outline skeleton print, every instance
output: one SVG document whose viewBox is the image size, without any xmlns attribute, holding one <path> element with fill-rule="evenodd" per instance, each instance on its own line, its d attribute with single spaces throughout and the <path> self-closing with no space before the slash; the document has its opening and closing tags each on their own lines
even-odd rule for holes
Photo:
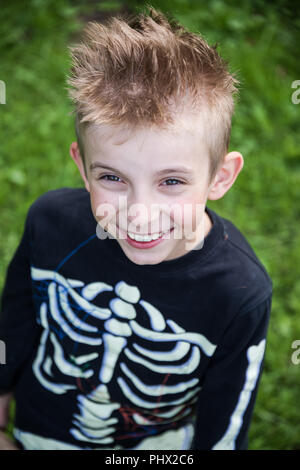
<svg viewBox="0 0 300 470">
<path fill-rule="evenodd" d="M 74 413 L 70 433 L 74 438 L 82 443 L 97 443 L 102 448 L 123 448 L 118 442 L 119 419 L 128 424 L 128 436 L 136 434 L 144 438 L 144 447 L 136 448 L 147 448 L 147 438 L 153 443 L 153 436 L 158 435 L 162 443 L 169 435 L 174 449 L 186 445 L 192 438 L 192 426 L 176 425 L 186 417 L 191 415 L 201 389 L 198 378 L 194 375 L 201 361 L 201 355 L 212 356 L 216 348 L 206 337 L 198 333 L 188 332 L 175 322 L 166 318 L 157 308 L 141 298 L 141 294 L 138 288 L 121 281 L 114 286 L 101 282 L 94 282 L 86 285 L 79 280 L 67 279 L 57 272 L 31 267 L 31 275 L 34 283 L 39 286 L 39 321 L 44 330 L 33 366 L 34 374 L 43 387 L 55 394 L 65 394 L 72 390 L 85 391 L 77 396 L 78 411 Z M 105 293 L 109 293 L 109 300 L 106 306 L 101 307 L 92 301 Z M 61 373 L 61 381 L 53 380 L 53 366 Z M 112 394 L 111 382 L 117 383 L 119 392 Z M 83 390 L 82 382 L 93 384 L 91 390 Z M 142 317 L 147 319 L 148 326 L 141 322 Z M 82 353 L 77 353 L 81 346 Z"/>
</svg>

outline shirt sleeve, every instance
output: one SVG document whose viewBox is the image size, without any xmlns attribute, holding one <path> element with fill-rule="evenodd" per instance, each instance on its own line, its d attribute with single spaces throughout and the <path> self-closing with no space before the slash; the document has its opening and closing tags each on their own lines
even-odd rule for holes
<svg viewBox="0 0 300 470">
<path fill-rule="evenodd" d="M 239 314 L 231 323 L 227 329 L 211 360 L 203 381 L 198 403 L 197 416 L 195 424 L 195 433 L 191 449 L 196 450 L 243 450 L 247 448 L 248 442 L 248 432 L 263 366 L 267 332 L 271 307 L 272 293 L 268 298 L 249 311 Z"/>
<path fill-rule="evenodd" d="M 0 339 L 4 345 L 5 355 L 4 359 L 0 365 L 0 394 L 2 394 L 13 391 L 15 383 L 24 363 L 28 357 L 35 343 L 40 327 L 36 322 L 32 294 L 30 271 L 30 253 L 31 249 L 30 230 L 30 215 L 31 211 L 29 209 L 25 224 L 22 238 L 18 247 L 7 269 L 6 277 L 3 291 L 2 292 L 0 308 Z"/>
</svg>

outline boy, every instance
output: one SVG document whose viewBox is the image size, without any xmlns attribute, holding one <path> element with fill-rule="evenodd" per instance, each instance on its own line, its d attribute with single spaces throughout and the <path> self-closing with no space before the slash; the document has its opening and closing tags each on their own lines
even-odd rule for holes
<svg viewBox="0 0 300 470">
<path fill-rule="evenodd" d="M 31 206 L 26 220 L 23 238 L 9 266 L 3 294 L 0 321 L 0 336 L 7 348 L 7 363 L 0 368 L 0 423 L 4 429 L 9 398 L 14 395 L 16 406 L 14 429 L 15 445 L 24 449 L 246 449 L 248 431 L 262 368 L 271 303 L 272 283 L 265 269 L 244 237 L 232 223 L 205 206 L 208 199 L 218 200 L 230 189 L 243 166 L 243 156 L 237 151 L 228 152 L 230 129 L 237 81 L 230 73 L 214 47 L 150 7 L 149 13 L 129 18 L 113 18 L 106 25 L 89 23 L 84 42 L 71 49 L 73 62 L 69 79 L 70 95 L 75 104 L 77 141 L 71 144 L 70 153 L 82 176 L 85 188 L 64 188 L 47 192 Z"/>
</svg>

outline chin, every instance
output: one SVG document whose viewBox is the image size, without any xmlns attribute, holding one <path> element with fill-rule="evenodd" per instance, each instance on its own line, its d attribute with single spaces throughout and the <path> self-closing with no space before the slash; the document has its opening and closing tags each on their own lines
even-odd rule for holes
<svg viewBox="0 0 300 470">
<path fill-rule="evenodd" d="M 125 254 L 130 261 L 138 265 L 155 265 L 161 263 L 166 258 L 158 255 L 142 253 L 138 253 L 134 255 L 132 253 L 128 253 L 124 251 Z"/>
</svg>

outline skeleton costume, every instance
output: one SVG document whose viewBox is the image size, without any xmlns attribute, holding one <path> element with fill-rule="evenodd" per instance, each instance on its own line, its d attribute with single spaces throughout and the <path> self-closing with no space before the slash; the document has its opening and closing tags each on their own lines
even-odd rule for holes
<svg viewBox="0 0 300 470">
<path fill-rule="evenodd" d="M 272 281 L 251 247 L 239 230 L 228 220 L 205 207 L 213 225 L 201 249 L 191 251 L 179 258 L 152 265 L 137 265 L 128 259 L 115 238 L 99 238 L 90 205 L 89 193 L 83 188 L 64 188 L 47 192 L 37 199 L 28 212 L 22 239 L 8 268 L 1 304 L 0 323 L 0 339 L 6 344 L 6 364 L 0 364 L 0 393 L 13 391 L 16 403 L 14 437 L 23 449 L 97 449 L 130 450 L 243 449 L 247 448 L 247 436 L 263 363 L 272 295 Z"/>
</svg>

